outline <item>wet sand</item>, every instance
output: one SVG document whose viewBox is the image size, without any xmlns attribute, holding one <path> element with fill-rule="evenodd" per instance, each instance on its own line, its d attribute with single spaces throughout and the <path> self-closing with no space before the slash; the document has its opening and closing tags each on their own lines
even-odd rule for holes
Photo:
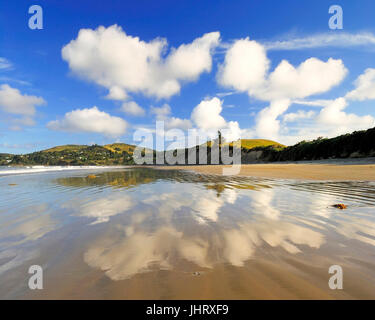
<svg viewBox="0 0 375 320">
<path fill-rule="evenodd" d="M 371 164 L 362 164 L 358 163 L 354 164 L 336 163 L 338 164 L 322 163 L 291 163 L 277 164 L 274 163 L 270 164 L 243 164 L 238 175 L 259 178 L 284 179 L 309 180 L 353 181 L 375 181 L 375 163 Z M 191 165 L 187 166 L 160 166 L 154 167 L 159 169 L 178 170 L 189 170 L 204 174 L 217 174 L 221 175 L 223 172 L 223 168 L 230 168 L 230 166 L 218 165 Z"/>
<path fill-rule="evenodd" d="M 113 281 L 101 272 L 80 263 L 81 259 L 79 252 L 71 256 L 54 273 L 45 275 L 45 290 L 35 291 L 26 290 L 26 294 L 17 297 L 23 299 L 110 299 L 121 300 L 125 299 L 136 300 L 140 299 L 149 300 L 181 299 L 186 300 L 194 299 L 213 300 L 221 299 L 260 300 L 267 299 L 276 300 L 280 299 L 284 300 L 297 299 L 309 300 L 313 299 L 326 300 L 344 299 L 354 300 L 359 299 L 372 300 L 375 296 L 375 288 L 370 284 L 373 271 L 369 266 L 366 272 L 356 264 L 350 262 L 343 265 L 345 272 L 344 290 L 330 290 L 327 284 L 329 276 L 327 269 L 333 262 L 326 258 L 312 256 L 297 257 L 287 256 L 276 249 L 269 257 L 256 256 L 241 267 L 236 267 L 229 264 L 221 264 L 212 269 L 199 269 L 199 275 L 196 274 L 196 266 L 183 264 L 179 265 L 185 270 L 164 270 L 158 269 L 145 273 L 140 273 L 129 279 Z M 27 278 L 22 281 L 27 282 Z"/>
<path fill-rule="evenodd" d="M 375 186 L 373 182 L 332 182 L 294 181 L 196 174 L 183 170 L 156 170 L 143 168 L 122 169 L 86 172 L 60 172 L 30 175 L 11 175 L 0 178 L 0 260 L 0 299 L 375 299 L 375 222 L 374 218 Z M 28 269 L 32 264 L 43 267 L 43 290 L 30 290 Z M 343 268 L 343 290 L 331 290 L 327 284 L 331 276 L 327 271 L 335 264 Z M 342 211 L 331 206 L 335 203 L 346 203 L 347 209 Z"/>
<path fill-rule="evenodd" d="M 23 299 L 144 299 L 173 299 L 273 299 L 281 299 L 285 300 L 294 299 L 321 299 L 325 300 L 340 299 L 375 299 L 375 289 L 373 282 L 375 267 L 374 263 L 365 260 L 369 258 L 364 256 L 357 244 L 351 241 L 346 244 L 359 248 L 355 258 L 348 257 L 344 247 L 340 248 L 337 256 L 335 244 L 329 244 L 322 254 L 317 254 L 313 248 L 305 248 L 304 252 L 299 254 L 286 253 L 283 249 L 267 245 L 263 245 L 258 248 L 258 252 L 240 266 L 235 266 L 230 263 L 220 263 L 210 268 L 201 267 L 179 258 L 173 261 L 173 269 L 161 268 L 155 265 L 146 272 L 139 272 L 126 279 L 113 279 L 105 273 L 113 261 L 99 269 L 91 267 L 82 261 L 84 254 L 84 247 L 78 243 L 68 251 L 62 250 L 64 259 L 51 270 L 46 269 L 44 285 L 44 290 L 25 290 L 16 298 Z M 345 271 L 344 290 L 329 290 L 328 285 L 328 267 L 338 262 Z M 48 262 L 56 253 L 43 250 L 45 254 L 29 263 L 41 263 L 47 266 Z M 22 269 L 16 271 L 14 275 L 18 280 L 26 284 L 28 277 Z M 91 234 L 87 239 L 84 235 L 85 242 L 95 241 Z M 118 252 L 112 259 L 118 259 L 122 253 Z M 124 264 L 121 268 L 126 268 L 128 264 Z M 8 291 L 12 291 L 9 285 Z M 7 287 L 6 281 L 3 285 Z M 173 250 L 168 252 L 173 254 Z"/>
</svg>

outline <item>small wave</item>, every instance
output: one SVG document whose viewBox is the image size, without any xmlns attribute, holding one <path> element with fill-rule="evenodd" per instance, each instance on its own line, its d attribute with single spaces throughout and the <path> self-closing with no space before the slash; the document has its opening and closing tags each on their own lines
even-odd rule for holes
<svg viewBox="0 0 375 320">
<path fill-rule="evenodd" d="M 30 166 L 32 167 L 29 166 L 25 167 L 19 167 L 15 168 L 15 167 L 11 168 L 7 167 L 3 168 L 0 168 L 0 176 L 8 175 L 12 175 L 29 174 L 35 173 L 50 172 L 74 170 L 93 170 L 107 169 L 126 168 L 126 166 L 115 166 L 117 167 L 111 166 Z"/>
</svg>

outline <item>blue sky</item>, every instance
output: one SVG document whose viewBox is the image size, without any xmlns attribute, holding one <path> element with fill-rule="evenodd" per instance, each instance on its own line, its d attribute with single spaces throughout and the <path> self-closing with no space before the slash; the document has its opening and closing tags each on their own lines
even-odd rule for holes
<svg viewBox="0 0 375 320">
<path fill-rule="evenodd" d="M 38 0 L 34 1 L 1 1 L 0 10 L 0 152 L 24 153 L 62 144 L 104 144 L 116 141 L 132 142 L 134 131 L 140 128 L 153 129 L 157 118 L 181 128 L 193 128 L 210 131 L 223 128 L 233 128 L 245 138 L 271 138 L 287 144 L 319 136 L 329 136 L 373 126 L 375 115 L 374 98 L 371 94 L 375 81 L 371 72 L 375 65 L 375 2 L 370 0 L 354 1 L 251 1 L 70 1 Z M 159 57 L 161 61 L 145 70 L 141 68 L 135 74 L 151 84 L 131 84 L 127 68 L 140 62 L 143 44 L 150 44 L 147 54 L 156 48 L 151 45 L 155 39 L 166 39 Z M 100 36 L 97 27 L 102 26 L 107 30 L 117 24 L 115 39 L 110 39 L 113 49 L 98 58 L 101 51 L 100 43 L 94 43 L 95 50 L 86 50 L 83 39 L 77 40 L 80 29 L 89 29 L 102 40 L 111 36 L 108 31 Z M 200 51 L 191 59 L 183 54 L 178 66 L 166 67 L 169 57 L 184 44 L 189 45 L 195 40 L 213 32 L 220 33 L 217 39 L 203 41 L 210 49 Z M 43 30 L 31 30 L 28 26 L 29 8 L 33 3 L 43 7 Z M 344 30 L 330 30 L 328 9 L 334 3 L 343 8 Z M 319 60 L 317 67 L 322 69 L 311 76 L 298 69 L 299 65 L 312 57 Z M 277 75 L 279 81 L 271 82 L 272 74 L 284 59 L 295 69 Z M 228 54 L 240 40 L 245 38 L 243 53 L 231 62 Z M 263 48 L 269 65 L 264 76 L 252 77 L 264 62 L 259 48 Z M 112 99 L 106 97 L 112 87 L 120 87 L 127 97 Z M 139 36 L 137 51 L 130 55 L 126 45 Z M 179 89 L 162 93 L 161 84 L 178 83 Z M 130 102 L 138 105 L 144 112 L 129 112 Z M 70 50 L 67 57 L 62 57 L 62 48 L 68 45 Z M 102 66 L 114 70 L 107 74 Z M 77 46 L 69 45 L 72 40 L 78 41 Z M 316 78 L 314 84 L 308 84 L 311 77 Z M 362 75 L 362 82 L 352 83 Z M 342 64 L 327 62 L 330 58 Z M 241 72 L 239 77 L 230 77 L 237 72 Z M 196 72 L 191 76 L 190 71 L 196 67 Z M 316 89 L 316 82 L 323 84 Z M 84 54 L 83 62 L 78 59 Z M 255 62 L 249 66 L 247 61 Z M 278 41 L 284 41 L 282 47 Z"/>
</svg>

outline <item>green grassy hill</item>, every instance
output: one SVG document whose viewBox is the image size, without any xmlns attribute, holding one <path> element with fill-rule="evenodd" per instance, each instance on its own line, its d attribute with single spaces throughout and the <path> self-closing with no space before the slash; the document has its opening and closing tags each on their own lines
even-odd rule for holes
<svg viewBox="0 0 375 320">
<path fill-rule="evenodd" d="M 316 160 L 334 158 L 342 158 L 375 157 L 375 128 L 364 131 L 359 131 L 329 139 L 325 138 L 321 138 L 311 141 L 302 141 L 293 146 L 285 146 L 275 141 L 263 139 L 241 139 L 241 145 L 242 163 L 250 163 L 254 161 L 272 162 L 279 161 Z M 68 145 L 58 146 L 41 151 L 23 155 L 12 155 L 0 153 L 0 165 L 126 165 L 134 164 L 133 154 L 136 146 L 123 143 L 114 143 L 103 146 L 95 145 L 88 146 L 86 145 Z M 211 149 L 214 142 L 211 141 L 206 143 L 208 151 L 207 158 L 210 159 Z M 198 146 L 184 150 L 186 158 L 190 152 L 197 152 Z M 233 142 L 224 142 L 230 146 L 233 146 Z M 157 153 L 153 151 L 154 157 Z"/>
<path fill-rule="evenodd" d="M 91 146 L 85 145 L 60 145 L 62 146 L 58 146 L 43 150 L 40 152 L 46 152 L 50 153 L 55 152 L 78 152 L 86 150 Z M 130 154 L 132 154 L 136 146 L 123 143 L 115 143 L 106 145 L 102 146 L 98 146 L 104 148 L 114 153 L 121 153 L 125 151 L 126 152 Z"/>
<path fill-rule="evenodd" d="M 114 148 L 106 146 L 93 145 L 89 146 L 85 145 L 68 145 L 58 146 L 37 152 L 24 155 L 14 155 L 10 164 L 15 165 L 115 165 L 134 164 L 131 153 L 125 150 L 134 150 L 134 146 L 123 144 L 119 148 L 120 144 L 109 145 L 112 146 L 116 146 Z"/>
<path fill-rule="evenodd" d="M 261 139 L 241 139 L 241 147 L 245 149 L 251 149 L 259 147 L 267 147 L 272 146 L 276 149 L 282 149 L 286 147 L 286 146 L 279 143 L 271 140 Z"/>
<path fill-rule="evenodd" d="M 113 152 L 124 152 L 124 151 L 130 154 L 133 154 L 134 150 L 136 147 L 136 146 L 123 143 L 114 143 L 112 144 L 104 145 L 104 149 L 105 148 Z"/>
<path fill-rule="evenodd" d="M 88 147 L 87 145 L 61 145 L 63 146 L 58 146 L 44 150 L 40 151 L 43 152 L 67 152 L 65 151 L 75 152 L 80 151 Z"/>
<path fill-rule="evenodd" d="M 267 147 L 272 146 L 278 149 L 282 149 L 286 147 L 286 146 L 274 141 L 265 139 L 241 139 L 241 148 L 250 150 L 254 148 L 261 147 Z M 208 141 L 210 142 L 204 143 L 209 147 L 213 146 L 212 145 L 212 141 Z M 230 142 L 229 145 L 233 147 L 233 142 Z M 223 143 L 228 144 L 228 142 Z"/>
</svg>

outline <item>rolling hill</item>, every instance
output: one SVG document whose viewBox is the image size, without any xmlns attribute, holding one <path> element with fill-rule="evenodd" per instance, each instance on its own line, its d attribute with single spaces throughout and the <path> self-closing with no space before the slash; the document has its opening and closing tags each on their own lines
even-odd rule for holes
<svg viewBox="0 0 375 320">
<path fill-rule="evenodd" d="M 130 154 L 133 154 L 134 150 L 136 147 L 136 146 L 123 143 L 114 143 L 112 144 L 104 145 L 104 149 L 105 148 L 113 152 L 124 152 L 124 151 Z"/>
<path fill-rule="evenodd" d="M 62 145 L 43 150 L 40 152 L 79 152 L 86 149 L 91 146 L 85 145 Z M 102 146 L 104 148 L 112 152 L 117 153 L 128 152 L 126 153 L 132 154 L 136 146 L 123 143 L 112 143 L 114 144 L 110 144 Z"/>
<path fill-rule="evenodd" d="M 259 147 L 267 147 L 272 146 L 276 149 L 282 149 L 286 147 L 286 146 L 279 143 L 271 140 L 261 139 L 241 139 L 241 147 L 245 149 L 251 149 Z"/>
<path fill-rule="evenodd" d="M 275 141 L 263 139 L 241 139 L 241 155 L 242 163 L 288 161 L 311 160 L 342 158 L 375 157 L 375 128 L 371 129 L 346 134 L 333 138 L 319 138 L 312 141 L 302 141 L 292 146 L 285 146 Z M 37 152 L 23 155 L 12 155 L 0 153 L 0 165 L 128 165 L 135 164 L 133 157 L 136 146 L 123 143 L 115 143 L 102 146 L 96 145 L 86 146 L 88 145 L 68 145 L 58 146 Z M 212 150 L 213 143 L 217 143 L 218 139 L 203 144 L 207 146 L 207 158 L 209 158 Z M 198 146 L 187 149 L 184 149 L 186 159 L 191 151 L 197 155 Z M 152 150 L 154 158 L 158 153 Z M 224 143 L 233 146 L 234 142 Z"/>
<path fill-rule="evenodd" d="M 105 146 L 93 145 L 89 146 L 85 145 L 66 145 L 58 146 L 37 152 L 24 155 L 16 155 L 12 156 L 11 165 L 121 165 L 134 164 L 132 156 L 132 151 L 134 150 L 134 146 L 123 144 L 115 144 L 113 145 Z"/>
<path fill-rule="evenodd" d="M 60 145 L 62 146 L 58 146 L 43 150 L 41 152 L 49 153 L 58 152 L 77 152 L 82 150 L 88 147 L 87 145 Z"/>
<path fill-rule="evenodd" d="M 266 147 L 273 146 L 274 148 L 281 149 L 285 148 L 286 146 L 274 141 L 265 139 L 241 139 L 241 148 L 250 150 L 254 148 L 261 147 Z M 210 141 L 202 145 L 206 145 L 209 147 L 211 147 L 213 143 L 214 142 Z M 233 142 L 229 142 L 229 146 L 233 146 Z M 228 142 L 224 142 L 224 144 L 228 144 Z"/>
<path fill-rule="evenodd" d="M 315 160 L 330 159 L 356 158 L 375 157 L 375 128 L 371 128 L 371 129 L 349 133 L 332 138 L 326 138 L 320 137 L 311 141 L 302 141 L 294 145 L 279 149 L 270 146 L 266 147 L 255 147 L 252 152 L 258 152 L 258 159 L 266 162 L 287 161 Z"/>
</svg>

